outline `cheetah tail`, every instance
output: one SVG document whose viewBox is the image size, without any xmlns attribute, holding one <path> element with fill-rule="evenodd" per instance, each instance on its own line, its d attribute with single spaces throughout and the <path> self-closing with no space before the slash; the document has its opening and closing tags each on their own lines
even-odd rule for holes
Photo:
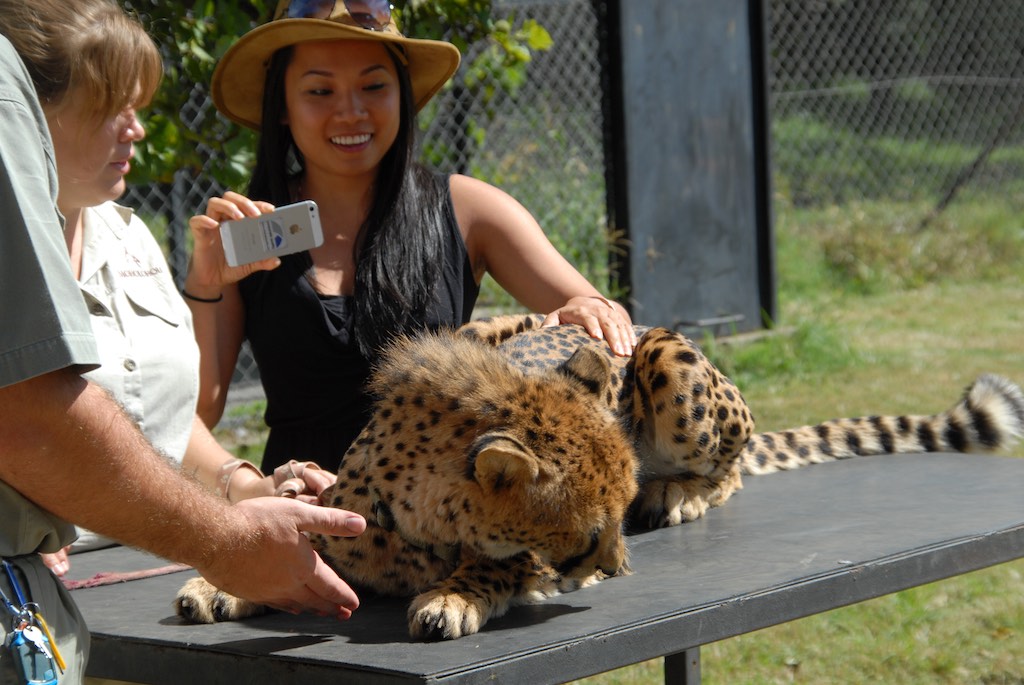
<svg viewBox="0 0 1024 685">
<path fill-rule="evenodd" d="M 917 452 L 995 452 L 1011 448 L 1024 434 L 1024 393 L 1019 386 L 1001 376 L 986 374 L 979 377 L 965 391 L 959 402 L 947 411 L 931 416 L 880 416 L 834 419 L 818 425 L 774 432 L 754 434 L 741 455 L 742 473 L 759 474 L 799 468 L 808 464 L 860 456 Z"/>
</svg>

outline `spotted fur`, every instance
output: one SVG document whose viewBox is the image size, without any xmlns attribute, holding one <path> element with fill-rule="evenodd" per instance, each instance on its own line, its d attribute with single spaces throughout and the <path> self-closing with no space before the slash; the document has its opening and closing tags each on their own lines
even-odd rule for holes
<svg viewBox="0 0 1024 685">
<path fill-rule="evenodd" d="M 376 371 L 372 388 L 380 399 L 372 419 L 345 456 L 336 484 L 323 495 L 325 503 L 366 515 L 369 528 L 357 539 L 310 536 L 323 558 L 351 584 L 383 594 L 414 597 L 409 609 L 409 631 L 414 638 L 454 638 L 477 632 L 489 618 L 503 614 L 509 607 L 585 585 L 599 578 L 627 572 L 622 522 L 637 491 L 635 455 L 606 399 L 614 374 L 606 356 L 587 348 L 540 374 L 527 374 L 509 365 L 501 351 L 456 334 L 443 334 L 399 342 Z M 197 578 L 180 591 L 176 603 L 179 615 L 200 622 L 232 619 L 259 612 L 259 608 L 231 597 Z"/>
<path fill-rule="evenodd" d="M 371 421 L 345 456 L 336 485 L 324 494 L 327 504 L 365 514 L 370 526 L 357 538 L 310 537 L 320 553 L 349 583 L 384 594 L 413 597 L 408 613 L 409 633 L 416 638 L 453 638 L 471 634 L 515 604 L 533 601 L 627 571 L 622 531 L 626 520 L 641 528 L 673 525 L 698 518 L 742 487 L 743 474 L 758 474 L 851 456 L 922 451 L 991 451 L 1005 448 L 1024 433 L 1024 395 L 1016 385 L 996 376 L 981 376 L 953 408 L 938 415 L 837 419 L 815 426 L 755 435 L 753 417 L 740 392 L 687 337 L 663 328 L 638 328 L 639 342 L 630 358 L 614 357 L 604 342 L 593 340 L 578 326 L 540 327 L 540 316 L 514 316 L 475 322 L 455 333 L 426 336 L 396 344 L 375 373 L 372 389 L 380 399 Z M 200 622 L 237 618 L 261 611 L 196 579 L 178 593 L 179 614 Z"/>
</svg>

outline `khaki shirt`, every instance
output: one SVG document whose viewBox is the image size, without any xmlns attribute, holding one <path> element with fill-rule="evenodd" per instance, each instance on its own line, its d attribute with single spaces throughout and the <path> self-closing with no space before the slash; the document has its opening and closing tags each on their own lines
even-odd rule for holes
<svg viewBox="0 0 1024 685">
<path fill-rule="evenodd" d="M 119 402 L 157 450 L 181 464 L 191 434 L 199 387 L 199 351 L 194 336 L 191 312 L 177 291 L 162 251 L 143 221 L 127 208 L 109 202 L 84 211 L 83 258 L 79 282 L 101 358 L 101 367 L 83 376 L 105 389 Z M 111 540 L 79 527 L 79 538 L 72 550 L 77 552 L 112 544 Z"/>
<path fill-rule="evenodd" d="M 85 211 L 82 269 L 79 280 L 101 359 L 101 367 L 84 376 L 107 390 L 125 409 L 156 448 L 177 462 L 181 463 L 191 432 L 199 390 L 199 350 L 195 340 L 191 313 L 174 284 L 164 255 L 145 224 L 131 210 L 111 202 Z"/>
</svg>

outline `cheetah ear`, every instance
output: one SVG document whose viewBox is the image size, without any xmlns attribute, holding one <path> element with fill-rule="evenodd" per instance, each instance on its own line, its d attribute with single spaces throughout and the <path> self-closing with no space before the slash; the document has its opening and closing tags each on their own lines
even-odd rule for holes
<svg viewBox="0 0 1024 685">
<path fill-rule="evenodd" d="M 612 373 L 611 365 L 606 355 L 590 347 L 581 347 L 575 351 L 573 355 L 558 368 L 559 372 L 568 377 L 577 381 L 590 393 L 603 400 L 609 396 L 609 390 L 611 385 Z"/>
<path fill-rule="evenodd" d="M 506 434 L 490 433 L 478 438 L 473 447 L 469 460 L 468 467 L 474 480 L 480 484 L 487 492 L 494 492 L 515 486 L 522 486 L 535 482 L 539 475 L 539 461 L 535 454 L 518 440 Z"/>
</svg>

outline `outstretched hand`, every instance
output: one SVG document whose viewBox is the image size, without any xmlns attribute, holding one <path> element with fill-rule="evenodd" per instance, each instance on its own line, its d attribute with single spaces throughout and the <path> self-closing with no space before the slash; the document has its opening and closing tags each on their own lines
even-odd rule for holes
<svg viewBox="0 0 1024 685">
<path fill-rule="evenodd" d="M 366 523 L 361 515 L 339 509 L 316 506 L 292 499 L 279 497 L 262 497 L 242 501 L 229 508 L 245 520 L 240 528 L 250 533 L 234 545 L 220 550 L 205 564 L 195 567 L 212 584 L 235 596 L 291 613 L 310 612 L 346 620 L 359 605 L 358 596 L 315 552 L 304 533 L 318 533 L 332 536 L 353 537 L 365 531 Z"/>
<path fill-rule="evenodd" d="M 582 325 L 591 337 L 601 340 L 606 340 L 613 352 L 620 356 L 630 356 L 637 342 L 636 336 L 630 316 L 623 307 L 600 296 L 578 296 L 572 298 L 560 308 L 548 314 L 543 322 L 541 327 L 547 327 L 570 323 Z"/>
<path fill-rule="evenodd" d="M 275 269 L 280 263 L 280 259 L 276 257 L 234 267 L 229 266 L 226 261 L 219 231 L 220 222 L 258 216 L 274 210 L 274 206 L 267 202 L 250 200 L 241 194 L 229 191 L 222 197 L 211 198 L 208 202 L 205 214 L 194 216 L 188 221 L 194 243 L 187 290 L 196 290 L 197 295 L 204 296 L 220 290 L 224 286 L 241 280 L 255 271 Z"/>
</svg>

